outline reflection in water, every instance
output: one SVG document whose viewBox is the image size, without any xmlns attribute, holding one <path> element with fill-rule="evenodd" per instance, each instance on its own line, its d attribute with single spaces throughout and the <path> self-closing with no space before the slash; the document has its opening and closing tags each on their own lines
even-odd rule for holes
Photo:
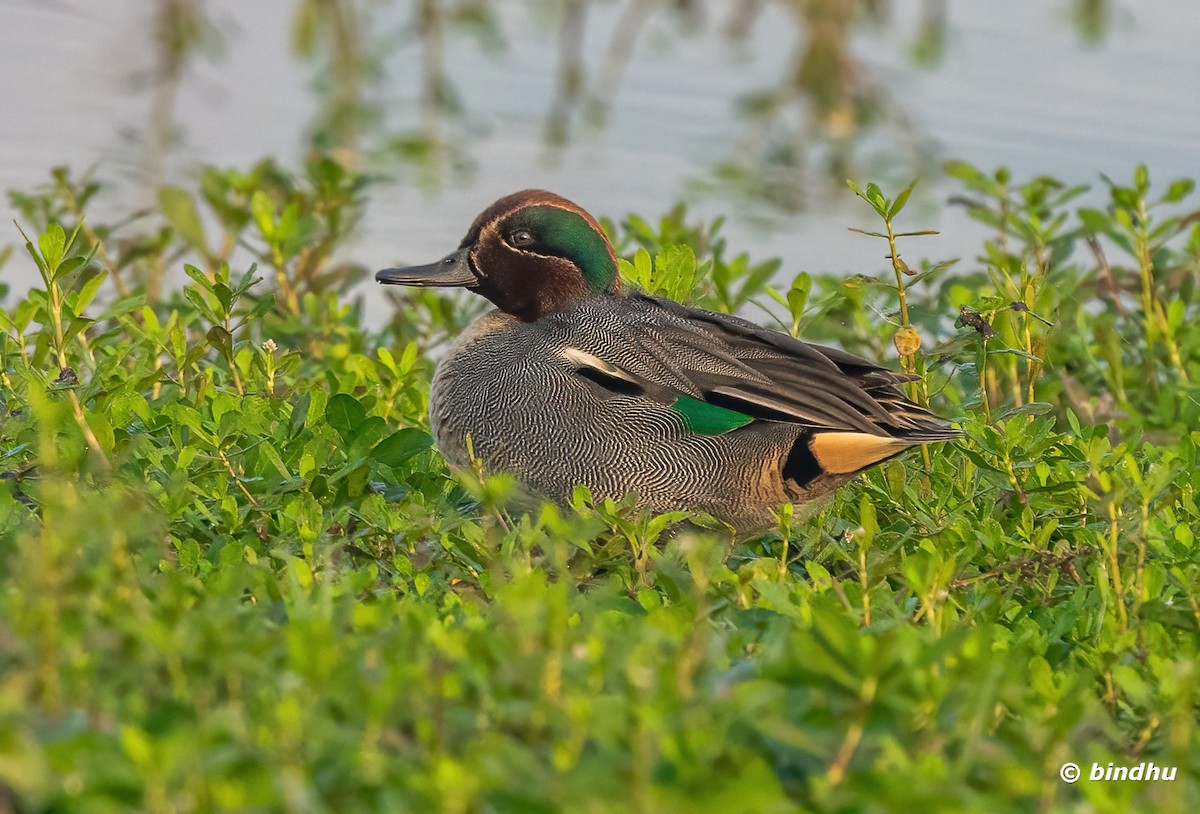
<svg viewBox="0 0 1200 814">
<path fill-rule="evenodd" d="M 1104 42 L 1109 35 L 1112 18 L 1112 7 L 1111 0 L 1072 0 L 1072 20 L 1079 35 L 1084 41 L 1096 44 Z"/>
<path fill-rule="evenodd" d="M 865 134 L 885 124 L 900 130 L 900 141 L 912 141 L 907 122 L 870 80 L 849 46 L 856 26 L 880 22 L 889 10 L 884 0 L 863 4 L 853 0 L 741 0 L 733 5 L 695 0 L 625 0 L 589 84 L 588 64 L 592 0 L 564 0 L 555 4 L 529 2 L 523 11 L 554 29 L 555 79 L 542 130 L 552 160 L 571 144 L 579 117 L 594 128 L 602 128 L 619 92 L 622 77 L 648 24 L 656 21 L 656 37 L 669 42 L 696 36 L 713 15 L 729 13 L 720 24 L 738 49 L 753 49 L 761 15 L 770 7 L 785 9 L 796 33 L 794 50 L 777 85 L 744 95 L 736 109 L 746 126 L 732 157 L 716 162 L 704 187 L 716 194 L 735 196 L 787 212 L 797 211 L 809 196 L 812 172 L 837 182 L 853 172 L 854 146 Z M 409 33 L 420 53 L 419 76 L 389 75 L 380 56 L 405 43 L 376 20 L 382 4 L 351 0 L 297 0 L 295 51 L 317 67 L 318 119 L 311 131 L 311 145 L 354 167 L 361 164 L 365 153 L 387 169 L 414 168 L 417 183 L 434 188 L 445 181 L 447 171 L 460 172 L 470 167 L 467 113 L 454 90 L 446 55 L 448 36 L 484 29 L 497 43 L 495 13 L 485 0 L 455 4 L 442 0 L 412 0 Z M 944 0 L 931 0 L 918 52 L 930 60 L 945 34 Z M 395 121 L 382 108 L 383 89 L 398 86 L 417 97 L 416 116 Z"/>
<path fill-rule="evenodd" d="M 651 14 L 659 4 L 659 0 L 628 0 L 615 26 L 598 73 L 598 78 L 590 98 L 588 108 L 588 120 L 593 127 L 603 127 L 614 101 L 618 86 L 633 53 L 638 36 Z"/>
<path fill-rule="evenodd" d="M 150 190 L 156 189 L 164 183 L 164 162 L 167 153 L 177 139 L 176 105 L 185 70 L 194 56 L 204 48 L 215 54 L 221 45 L 218 33 L 203 14 L 204 0 L 159 0 L 154 15 L 153 32 L 155 64 L 150 78 L 153 86 L 149 117 L 143 141 L 142 165 L 144 182 Z"/>
<path fill-rule="evenodd" d="M 794 43 L 776 82 L 741 95 L 734 108 L 743 126 L 727 152 L 692 186 L 693 190 L 737 201 L 764 215 L 796 212 L 813 198 L 813 189 L 858 174 L 863 143 L 880 133 L 894 164 L 895 144 L 909 151 L 905 165 L 923 170 L 920 140 L 908 118 L 851 49 L 854 35 L 863 28 L 886 29 L 893 9 L 889 0 L 623 0 L 616 6 L 601 4 L 614 23 L 602 50 L 587 47 L 597 37 L 594 0 L 529 1 L 516 9 L 481 0 L 293 0 L 293 51 L 312 67 L 318 111 L 308 131 L 308 146 L 351 167 L 374 166 L 397 172 L 409 167 L 416 183 L 433 188 L 470 170 L 471 119 L 454 87 L 447 51 L 450 38 L 473 34 L 485 49 L 532 48 L 530 26 L 523 25 L 510 46 L 503 39 L 499 17 L 541 21 L 553 33 L 555 76 L 541 134 L 553 160 L 572 143 L 580 120 L 594 130 L 604 127 L 617 100 L 624 75 L 652 25 L 656 46 L 688 45 L 714 25 L 732 47 L 727 60 L 761 47 L 763 31 L 783 20 L 794 29 Z M 163 156 L 173 144 L 175 103 L 188 61 L 199 47 L 219 45 L 215 28 L 205 17 L 205 0 L 158 0 L 155 25 L 156 59 L 150 121 L 143 143 L 145 178 L 154 189 L 163 182 Z M 924 0 L 908 55 L 917 66 L 936 66 L 945 55 L 948 20 L 947 0 Z M 1091 42 L 1105 38 L 1111 18 L 1111 0 L 1065 0 L 1080 36 Z M 390 71 L 390 55 L 417 48 L 417 71 Z M 395 28 L 397 16 L 407 16 L 407 25 Z M 396 105 L 395 99 L 414 99 L 416 104 Z"/>
<path fill-rule="evenodd" d="M 927 0 L 922 5 L 920 22 L 911 53 L 915 62 L 924 67 L 934 67 L 941 63 L 946 51 L 947 17 L 946 0 Z"/>
<path fill-rule="evenodd" d="M 345 166 L 354 167 L 359 163 L 361 132 L 380 116 L 377 106 L 366 102 L 363 84 L 380 75 L 379 67 L 367 55 L 362 36 L 368 29 L 370 10 L 355 0 L 298 0 L 293 25 L 293 47 L 300 57 L 319 63 L 313 85 L 319 104 L 319 111 L 309 136 L 311 145 L 318 150 L 332 155 Z"/>
<path fill-rule="evenodd" d="M 893 141 L 914 142 L 907 119 L 869 79 L 850 47 L 855 28 L 885 19 L 889 6 L 882 0 L 862 4 L 855 0 L 739 0 L 735 3 L 704 3 L 699 0 L 627 0 L 621 7 L 591 87 L 587 87 L 585 64 L 589 0 L 566 0 L 558 7 L 557 80 L 544 131 L 546 143 L 557 152 L 571 142 L 572 124 L 583 101 L 586 120 L 593 128 L 603 127 L 614 104 L 625 71 L 647 26 L 658 17 L 666 17 L 665 34 L 659 25 L 659 39 L 683 39 L 703 33 L 704 21 L 715 14 L 728 14 L 720 24 L 731 44 L 744 51 L 756 49 L 755 35 L 763 30 L 760 18 L 768 8 L 785 10 L 795 29 L 795 45 L 780 82 L 765 89 L 745 94 L 736 108 L 745 125 L 732 157 L 715 162 L 707 180 L 694 188 L 787 212 L 798 211 L 809 197 L 811 165 L 815 165 L 821 179 L 837 182 L 853 173 L 854 146 L 866 134 L 884 124 L 900 131 Z M 928 0 L 915 54 L 926 63 L 936 62 L 945 41 L 945 0 Z"/>
<path fill-rule="evenodd" d="M 135 204 L 149 206 L 190 156 L 248 166 L 258 148 L 285 156 L 297 131 L 306 153 L 335 156 L 341 164 L 428 188 L 444 188 L 482 166 L 488 183 L 525 176 L 544 184 L 536 143 L 567 182 L 590 183 L 595 163 L 659 188 L 655 208 L 666 194 L 701 193 L 700 209 L 736 210 L 740 218 L 797 226 L 785 215 L 829 200 L 846 176 L 905 181 L 928 167 L 925 132 L 945 134 L 949 121 L 994 153 L 1062 143 L 1064 132 L 1076 140 L 1118 139 L 1077 113 L 1065 132 L 1042 124 L 1049 98 L 1028 93 L 1028 70 L 1009 92 L 1043 129 L 1010 127 L 1002 104 L 993 109 L 942 76 L 913 83 L 902 73 L 907 66 L 961 65 L 961 47 L 947 55 L 950 24 L 997 52 L 1016 44 L 1032 55 L 1045 39 L 1019 39 L 1048 14 L 1072 25 L 1078 39 L 1094 43 L 1111 36 L 1115 16 L 1113 0 L 1059 0 L 1051 12 L 1024 12 L 1019 27 L 995 27 L 984 14 L 939 0 L 909 6 L 884 0 L 271 0 L 248 5 L 237 0 L 156 0 L 146 6 L 152 26 L 143 33 L 146 48 L 122 41 L 123 50 L 148 53 L 152 66 L 141 79 L 143 107 L 119 120 L 141 119 L 133 157 L 144 189 Z M 232 25 L 272 32 L 254 47 L 271 42 L 281 18 L 292 21 L 291 54 L 311 79 L 308 97 L 280 107 L 312 111 L 310 120 L 297 124 L 256 107 L 238 117 L 213 116 L 201 123 L 193 98 L 203 61 L 234 65 L 226 97 L 256 101 L 253 70 L 279 66 L 277 56 L 247 60 Z M 1179 124 L 1160 138 L 1184 144 L 1193 124 L 1167 84 L 1151 111 L 1175 116 Z M 285 133 L 241 149 L 236 138 L 213 138 L 212 120 L 233 131 L 257 120 Z M 602 150 L 586 155 L 577 145 L 605 128 L 612 130 Z M 939 91 L 938 101 L 923 105 L 903 97 L 917 85 Z M 50 165 L 57 155 L 13 158 L 9 164 Z M 968 108 L 963 114 L 939 119 L 938 105 Z M 904 105 L 922 111 L 913 126 Z M 1120 64 L 1140 66 L 1136 50 Z M 679 189 L 679 179 L 691 177 L 691 188 Z M 491 127 L 498 137 L 482 141 Z"/>
<path fill-rule="evenodd" d="M 618 16 L 596 74 L 596 80 L 586 94 L 586 122 L 594 128 L 604 128 L 622 78 L 643 32 L 654 12 L 664 10 L 671 13 L 671 34 L 677 38 L 696 34 L 704 17 L 702 3 L 697 0 L 627 0 Z M 564 13 L 560 63 L 559 98 L 569 100 L 569 104 L 557 104 L 551 111 L 547 133 L 549 143 L 558 146 L 565 145 L 566 139 L 557 137 L 566 133 L 567 120 L 574 106 L 584 95 L 583 44 L 583 12 L 588 0 L 575 3 L 578 14 Z"/>
<path fill-rule="evenodd" d="M 780 0 L 796 28 L 796 41 L 779 83 L 742 96 L 738 108 L 745 125 L 733 157 L 719 162 L 701 188 L 727 198 L 732 196 L 747 204 L 787 213 L 799 211 L 812 199 L 813 186 L 822 183 L 842 184 L 843 179 L 857 174 L 854 166 L 856 146 L 875 129 L 885 125 L 894 130 L 888 144 L 915 143 L 908 120 L 872 79 L 850 46 L 855 27 L 879 24 L 887 18 L 888 6 L 881 1 L 863 4 L 848 0 Z M 766 3 L 740 2 L 726 28 L 733 43 L 751 50 L 757 21 Z M 908 164 L 919 164 L 919 154 L 910 157 Z M 929 0 L 928 5 L 940 5 L 938 0 Z"/>
<path fill-rule="evenodd" d="M 294 53 L 314 67 L 313 87 L 319 110 L 308 137 L 311 150 L 331 155 L 348 168 L 375 163 L 389 168 L 410 167 L 416 171 L 415 180 L 423 186 L 436 187 L 444 181 L 447 170 L 461 171 L 467 167 L 465 129 L 452 129 L 450 125 L 465 117 L 447 68 L 447 37 L 452 33 L 476 33 L 488 40 L 496 29 L 486 0 L 449 3 L 444 0 L 411 0 L 408 26 L 398 30 L 388 26 L 395 3 L 358 0 L 298 0 L 294 20 Z M 420 52 L 419 73 L 414 76 L 388 73 L 387 56 L 414 41 Z M 415 117 L 402 116 L 397 127 L 385 101 L 396 95 L 392 88 L 413 92 L 416 99 Z"/>
<path fill-rule="evenodd" d="M 416 117 L 406 116 L 400 111 L 401 124 L 393 130 L 393 120 L 386 113 L 375 120 L 379 130 L 370 134 L 368 151 L 376 162 L 389 169 L 411 168 L 415 173 L 413 180 L 425 188 L 437 188 L 449 178 L 463 176 L 472 166 L 467 150 L 471 135 L 466 126 L 467 113 L 451 80 L 447 62 L 448 39 L 452 35 L 473 35 L 486 49 L 500 47 L 499 27 L 487 0 L 463 0 L 452 4 L 442 0 L 412 0 L 408 5 L 411 10 L 411 23 L 397 42 L 377 40 L 372 47 L 387 54 L 393 47 L 415 41 L 420 52 L 419 73 L 416 77 Z M 403 74 L 392 75 L 383 70 L 378 77 L 380 86 L 400 88 L 384 95 L 392 98 L 411 92 L 414 77 Z"/>
<path fill-rule="evenodd" d="M 581 96 L 584 85 L 584 72 L 582 58 L 588 0 L 564 0 L 561 15 L 557 68 L 557 85 L 554 99 L 548 113 L 545 129 L 545 140 L 550 147 L 561 147 L 569 141 L 569 122 Z"/>
</svg>

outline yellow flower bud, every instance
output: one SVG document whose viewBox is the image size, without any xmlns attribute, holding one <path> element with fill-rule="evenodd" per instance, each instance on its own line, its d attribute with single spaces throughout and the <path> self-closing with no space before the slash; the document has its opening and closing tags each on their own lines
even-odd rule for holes
<svg viewBox="0 0 1200 814">
<path fill-rule="evenodd" d="M 916 353 L 921 347 L 921 339 L 919 333 L 912 326 L 904 326 L 897 331 L 894 337 L 894 344 L 901 357 L 910 356 Z"/>
</svg>

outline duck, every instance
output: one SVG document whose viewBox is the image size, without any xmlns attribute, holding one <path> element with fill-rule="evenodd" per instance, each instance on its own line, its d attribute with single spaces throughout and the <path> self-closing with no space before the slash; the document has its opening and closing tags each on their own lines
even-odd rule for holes
<svg viewBox="0 0 1200 814">
<path fill-rule="evenodd" d="M 645 293 L 621 283 L 615 250 L 596 219 L 577 204 L 546 190 L 524 190 L 498 199 L 475 219 L 457 249 L 432 264 L 379 270 L 374 278 L 382 285 L 465 288 L 495 305 L 456 337 L 436 367 L 429 396 L 431 433 L 452 472 L 481 467 L 485 474 L 506 473 L 530 496 L 566 505 L 581 484 L 597 499 L 629 499 L 642 511 L 700 513 L 742 534 L 771 529 L 783 505 L 813 506 L 859 474 L 918 445 L 955 440 L 962 434 L 905 396 L 900 387 L 915 378 L 835 348 L 810 343 L 732 315 L 705 310 Z"/>
</svg>

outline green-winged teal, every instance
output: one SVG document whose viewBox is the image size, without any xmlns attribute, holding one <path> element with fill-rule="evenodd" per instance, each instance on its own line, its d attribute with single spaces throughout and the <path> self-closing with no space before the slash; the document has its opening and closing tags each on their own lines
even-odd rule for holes
<svg viewBox="0 0 1200 814">
<path fill-rule="evenodd" d="M 860 472 L 917 444 L 953 439 L 960 434 L 905 397 L 897 386 L 910 378 L 845 352 L 800 341 L 731 316 L 688 307 L 670 300 L 622 290 L 614 250 L 594 218 L 572 202 L 546 191 L 528 190 L 499 199 L 475 220 L 458 249 L 432 265 L 378 271 L 380 284 L 467 287 L 497 305 L 463 332 L 438 367 L 431 389 L 431 424 L 438 446 L 452 467 L 469 467 L 468 444 L 487 471 L 509 473 L 533 493 L 564 503 L 580 483 L 598 497 L 636 495 L 640 505 L 657 512 L 685 509 L 705 512 L 742 531 L 767 527 L 780 504 L 806 502 L 828 494 Z"/>
</svg>

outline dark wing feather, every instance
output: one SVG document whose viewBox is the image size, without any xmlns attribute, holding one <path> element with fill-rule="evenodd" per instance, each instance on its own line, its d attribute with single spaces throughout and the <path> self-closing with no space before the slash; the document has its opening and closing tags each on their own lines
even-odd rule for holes
<svg viewBox="0 0 1200 814">
<path fill-rule="evenodd" d="M 897 386 L 917 377 L 895 372 L 843 351 L 807 343 L 736 317 L 690 308 L 662 298 L 634 294 L 614 297 L 613 310 L 603 317 L 619 316 L 620 329 L 609 332 L 603 346 L 584 349 L 605 360 L 589 367 L 589 376 L 611 376 L 625 388 L 636 381 L 647 396 L 668 404 L 684 394 L 758 419 L 794 423 L 817 431 L 847 431 L 919 442 L 957 438 L 960 433 L 944 426 L 936 417 L 907 399 Z"/>
<path fill-rule="evenodd" d="M 915 375 L 896 372 L 841 350 L 805 342 L 776 331 L 770 331 L 740 318 L 686 307 L 670 301 L 646 297 L 658 306 L 703 325 L 727 346 L 731 355 L 770 381 L 769 398 L 790 406 L 798 413 L 818 410 L 825 423 L 812 429 L 856 431 L 881 436 L 900 437 L 914 442 L 951 439 L 961 436 L 958 431 L 948 428 L 935 416 L 909 400 L 900 389 L 900 385 L 918 379 Z M 757 384 L 737 388 L 753 400 L 762 398 L 761 386 Z M 706 390 L 702 381 L 696 381 L 702 390 Z"/>
</svg>

